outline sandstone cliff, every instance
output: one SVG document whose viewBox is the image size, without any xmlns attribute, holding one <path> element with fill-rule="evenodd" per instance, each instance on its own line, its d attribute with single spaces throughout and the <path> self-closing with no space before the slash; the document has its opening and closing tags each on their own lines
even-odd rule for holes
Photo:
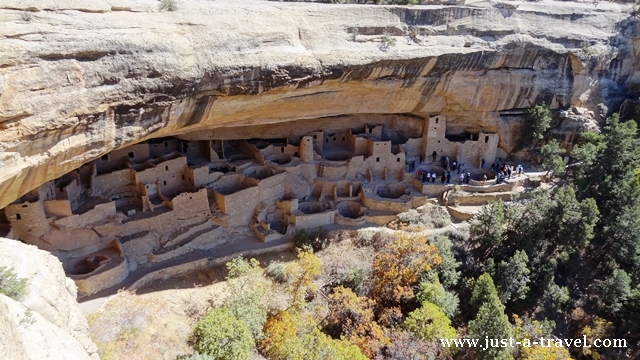
<svg viewBox="0 0 640 360">
<path fill-rule="evenodd" d="M 19 277 L 28 279 L 28 288 L 25 297 L 18 302 L 0 294 L 0 359 L 9 359 L 13 360 L 32 359 L 98 359 L 97 348 L 88 335 L 88 325 L 76 302 L 77 289 L 72 280 L 65 277 L 60 261 L 47 252 L 30 245 L 26 245 L 16 241 L 0 238 L 0 265 L 14 269 Z"/>
<path fill-rule="evenodd" d="M 640 81 L 635 59 L 638 48 L 638 21 L 628 15 L 629 8 L 615 4 L 544 2 L 468 2 L 466 6 L 429 6 L 399 7 L 222 0 L 179 0 L 176 12 L 159 12 L 156 0 L 68 0 L 64 1 L 6 0 L 0 4 L 0 176 L 0 209 L 30 190 L 108 152 L 148 138 L 173 135 L 204 138 L 223 138 L 225 128 L 243 126 L 243 136 L 258 137 L 265 125 L 303 119 L 401 114 L 419 117 L 437 113 L 448 115 L 452 129 L 474 128 L 500 133 L 500 147 L 507 152 L 512 151 L 523 109 L 543 100 L 557 108 L 582 107 L 599 114 L 598 103 L 612 110 L 625 98 L 628 84 Z M 385 34 L 397 42 L 395 46 L 382 47 Z M 20 11 L 30 10 L 31 20 Z M 290 127 L 281 127 L 284 137 Z"/>
</svg>

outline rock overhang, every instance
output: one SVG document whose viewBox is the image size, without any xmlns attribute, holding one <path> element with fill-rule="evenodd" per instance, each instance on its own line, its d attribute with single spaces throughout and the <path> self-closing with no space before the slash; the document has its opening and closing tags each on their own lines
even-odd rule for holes
<svg viewBox="0 0 640 360">
<path fill-rule="evenodd" d="M 41 4 L 33 22 L 18 20 L 19 10 L 32 6 L 16 0 L 0 7 L 0 16 L 9 20 L 2 32 L 7 50 L 0 69 L 0 145 L 3 170 L 0 179 L 0 208 L 28 191 L 113 150 L 151 138 L 177 135 L 186 136 L 223 129 L 240 132 L 243 128 L 308 119 L 369 114 L 406 114 L 422 117 L 435 113 L 449 115 L 451 126 L 472 127 L 499 133 L 503 150 L 511 148 L 518 129 L 500 116 L 499 111 L 525 108 L 542 99 L 563 108 L 572 105 L 594 108 L 597 103 L 618 101 L 601 96 L 623 90 L 625 78 L 635 75 L 635 60 L 628 51 L 615 67 L 576 66 L 590 61 L 585 52 L 590 47 L 613 53 L 619 48 L 633 48 L 634 35 L 621 35 L 620 27 L 637 26 L 617 5 L 608 3 L 595 10 L 584 4 L 539 4 L 519 3 L 516 9 L 450 6 L 391 7 L 264 2 L 188 1 L 176 12 L 157 12 L 150 1 L 135 2 L 139 12 L 119 11 L 89 12 L 79 3 L 53 8 Z M 385 32 L 398 38 L 397 45 L 385 52 L 378 47 Z M 418 28 L 420 44 L 401 34 L 411 28 Z M 603 54 L 603 62 L 613 61 Z"/>
</svg>

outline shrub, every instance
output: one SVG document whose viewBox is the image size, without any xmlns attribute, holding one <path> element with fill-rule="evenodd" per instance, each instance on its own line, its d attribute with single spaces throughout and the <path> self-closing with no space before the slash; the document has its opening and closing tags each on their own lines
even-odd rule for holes
<svg viewBox="0 0 640 360">
<path fill-rule="evenodd" d="M 327 247 L 329 243 L 328 233 L 324 228 L 320 228 L 313 231 L 301 230 L 297 231 L 293 238 L 293 242 L 295 246 L 299 248 L 310 247 L 315 251 L 321 250 Z"/>
<path fill-rule="evenodd" d="M 19 278 L 14 270 L 3 266 L 0 269 L 0 293 L 9 297 L 17 301 L 23 298 L 26 293 L 27 281 L 28 280 Z"/>
<path fill-rule="evenodd" d="M 164 11 L 176 11 L 177 9 L 177 2 L 174 0 L 160 0 L 159 9 L 159 10 Z"/>
<path fill-rule="evenodd" d="M 442 228 L 450 223 L 450 218 L 448 213 L 444 208 L 434 205 L 428 204 L 417 209 L 412 209 L 404 213 L 398 214 L 398 221 L 411 226 L 415 226 L 423 228 Z"/>
<path fill-rule="evenodd" d="M 22 12 L 21 12 L 19 16 L 21 21 L 30 22 L 32 19 L 33 21 L 33 16 L 30 12 L 24 11 Z"/>
<path fill-rule="evenodd" d="M 335 282 L 335 287 L 340 287 L 340 286 L 351 289 L 355 293 L 359 295 L 364 295 L 367 291 L 369 287 L 370 278 L 370 274 L 366 274 L 368 272 L 361 268 L 356 268 L 354 269 L 349 269 L 341 273 L 339 273 Z"/>
<path fill-rule="evenodd" d="M 390 36 L 390 34 L 386 33 L 385 34 L 381 39 L 380 50 L 383 51 L 388 51 L 390 47 L 392 47 L 396 45 L 397 41 L 395 38 Z"/>
<path fill-rule="evenodd" d="M 267 266 L 266 270 L 266 274 L 270 277 L 275 281 L 282 284 L 289 282 L 289 277 L 286 271 L 286 264 L 282 262 L 278 261 L 273 261 Z"/>
<path fill-rule="evenodd" d="M 177 357 L 177 360 L 216 360 L 216 358 L 206 354 L 202 354 L 198 352 L 193 353 L 195 354 L 187 355 L 182 355 Z"/>
<path fill-rule="evenodd" d="M 196 342 L 194 347 L 197 352 L 209 355 L 216 359 L 225 360 L 241 360 L 248 359 L 253 344 L 253 340 L 250 331 L 244 323 L 238 319 L 225 307 L 211 310 L 196 326 L 195 333 Z"/>
<path fill-rule="evenodd" d="M 383 247 L 388 242 L 392 241 L 392 236 L 388 233 L 384 231 L 367 232 L 363 231 L 358 231 L 358 237 L 354 241 L 354 245 L 361 247 L 366 247 L 370 246 L 377 250 Z"/>
</svg>

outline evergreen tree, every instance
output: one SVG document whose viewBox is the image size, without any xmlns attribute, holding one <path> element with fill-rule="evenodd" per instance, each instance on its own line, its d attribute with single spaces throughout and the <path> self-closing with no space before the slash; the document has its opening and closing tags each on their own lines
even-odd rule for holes
<svg viewBox="0 0 640 360">
<path fill-rule="evenodd" d="M 432 243 L 437 249 L 442 262 L 434 266 L 434 268 L 438 275 L 440 281 L 445 288 L 449 288 L 457 284 L 460 276 L 460 272 L 456 270 L 460 267 L 460 262 L 455 259 L 452 241 L 446 236 L 440 235 L 436 235 Z"/>
<path fill-rule="evenodd" d="M 554 177 L 558 177 L 562 176 L 565 172 L 566 166 L 562 156 L 564 152 L 556 140 L 552 140 L 541 148 L 542 164 L 542 169 L 548 172 L 546 174 L 552 173 Z"/>
<path fill-rule="evenodd" d="M 597 281 L 594 285 L 595 289 L 593 295 L 605 311 L 611 314 L 616 314 L 622 310 L 624 305 L 631 294 L 631 279 L 625 271 L 621 269 L 615 269 L 612 274 L 603 281 Z"/>
<path fill-rule="evenodd" d="M 527 266 L 528 262 L 528 258 L 525 252 L 518 250 L 509 260 L 508 262 L 503 261 L 498 265 L 494 274 L 499 291 L 499 297 L 502 302 L 505 303 L 511 300 L 524 299 L 529 289 L 528 284 L 530 271 Z"/>
<path fill-rule="evenodd" d="M 512 335 L 512 328 L 504 311 L 506 307 L 501 303 L 496 289 L 491 278 L 488 274 L 482 274 L 476 283 L 473 293 L 472 302 L 476 303 L 481 302 L 480 307 L 476 316 L 472 321 L 470 321 L 468 326 L 470 335 L 480 339 L 509 339 Z M 487 350 L 475 349 L 479 359 L 484 360 L 511 359 L 512 348 L 508 347 L 489 347 Z"/>
<path fill-rule="evenodd" d="M 490 251 L 495 247 L 502 242 L 504 234 L 505 218 L 505 206 L 501 199 L 486 205 L 485 205 L 475 217 L 470 229 L 471 238 L 472 242 L 478 245 L 482 251 L 486 253 Z"/>
<path fill-rule="evenodd" d="M 627 269 L 637 268 L 640 263 L 640 197 L 640 186 L 635 172 L 640 166 L 640 142 L 637 137 L 637 127 L 634 121 L 620 122 L 618 115 L 615 114 L 607 120 L 602 136 L 586 135 L 581 145 L 576 147 L 572 153 L 576 160 L 576 169 L 573 173 L 579 194 L 583 198 L 593 198 L 601 215 L 596 228 L 596 235 L 594 239 L 594 257 L 613 268 L 618 264 Z"/>
<path fill-rule="evenodd" d="M 549 128 L 552 120 L 549 109 L 545 104 L 538 104 L 526 111 L 525 120 L 525 125 L 523 133 L 523 139 L 526 144 L 532 144 L 537 141 L 542 139 Z"/>
<path fill-rule="evenodd" d="M 450 292 L 446 291 L 436 276 L 435 276 L 428 280 L 421 282 L 418 287 L 418 291 L 416 297 L 422 303 L 428 302 L 434 304 L 451 320 L 458 312 L 459 301 L 456 295 Z"/>
<path fill-rule="evenodd" d="M 497 297 L 497 292 L 492 278 L 488 273 L 484 273 L 478 277 L 475 282 L 472 293 L 472 296 L 470 300 L 470 304 L 475 313 L 482 305 L 488 301 L 494 292 Z"/>
</svg>

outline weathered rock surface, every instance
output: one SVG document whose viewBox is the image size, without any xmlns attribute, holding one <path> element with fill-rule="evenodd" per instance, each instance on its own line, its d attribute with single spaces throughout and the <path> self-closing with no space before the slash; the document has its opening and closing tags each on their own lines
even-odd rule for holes
<svg viewBox="0 0 640 360">
<path fill-rule="evenodd" d="M 574 3 L 553 1 L 496 3 L 478 2 L 460 6 L 422 6 L 408 7 L 285 3 L 254 0 L 180 0 L 176 12 L 159 12 L 156 0 L 62 0 L 58 1 L 6 0 L 0 3 L 0 132 L 0 209 L 30 190 L 108 152 L 148 138 L 173 135 L 222 138 L 229 127 L 243 127 L 234 133 L 249 137 L 260 136 L 262 128 L 295 120 L 335 117 L 348 118 L 389 114 L 402 114 L 421 117 L 431 114 L 447 114 L 451 130 L 478 129 L 500 133 L 500 147 L 508 153 L 515 146 L 522 110 L 543 99 L 557 108 L 581 107 L 597 113 L 597 103 L 614 110 L 625 97 L 628 83 L 640 82 L 636 59 L 638 48 L 638 21 L 628 16 L 628 6 L 608 3 Z M 397 46 L 381 47 L 384 33 L 396 39 Z M 31 10 L 32 20 L 24 21 L 20 10 Z M 281 138 L 296 127 L 281 126 Z"/>
<path fill-rule="evenodd" d="M 19 278 L 28 278 L 28 291 L 19 303 L 5 296 L 0 296 L 0 354 L 21 354 L 9 359 L 98 359 L 97 348 L 88 335 L 88 325 L 76 301 L 77 290 L 73 281 L 65 277 L 65 273 L 59 260 L 50 254 L 31 245 L 27 245 L 14 240 L 0 238 L 0 266 L 6 266 L 15 270 Z M 28 319 L 24 320 L 26 308 L 32 310 L 33 324 L 28 324 Z"/>
</svg>

